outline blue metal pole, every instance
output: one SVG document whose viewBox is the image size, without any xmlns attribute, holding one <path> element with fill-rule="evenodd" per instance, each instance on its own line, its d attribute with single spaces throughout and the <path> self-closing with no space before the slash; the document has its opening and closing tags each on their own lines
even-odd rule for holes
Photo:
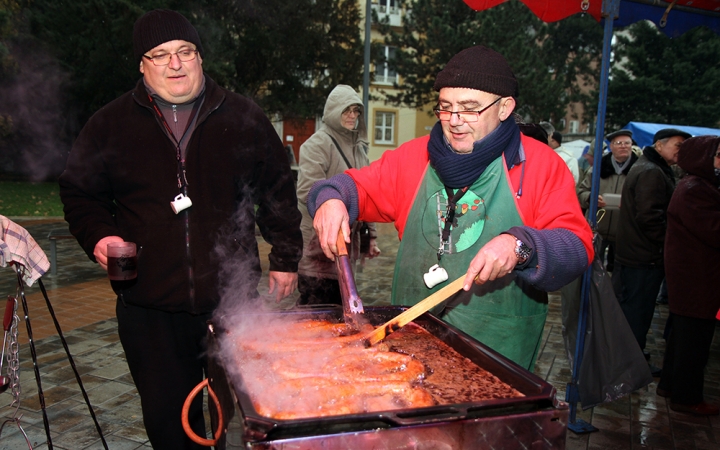
<svg viewBox="0 0 720 450">
<path fill-rule="evenodd" d="M 365 123 L 369 124 L 369 96 L 370 74 L 371 39 L 371 27 L 372 17 L 371 0 L 366 0 L 365 17 L 364 54 L 363 94 L 363 102 L 365 119 Z"/>
<path fill-rule="evenodd" d="M 600 89 L 595 136 L 594 159 L 590 200 L 588 214 L 592 230 L 596 229 L 597 219 L 594 213 L 597 209 L 600 173 L 603 144 L 609 72 L 613 31 L 613 21 L 619 12 L 620 0 L 603 0 L 602 13 L 604 20 L 604 34 L 600 80 Z M 582 420 L 576 420 L 578 396 L 578 382 L 579 370 L 582 363 L 589 306 L 589 296 L 592 279 L 592 264 L 584 274 L 581 287 L 581 300 L 580 304 L 575 348 L 571 382 L 567 384 L 566 400 L 569 404 L 569 421 L 568 428 L 575 433 L 584 433 L 597 431 L 597 428 Z"/>
</svg>

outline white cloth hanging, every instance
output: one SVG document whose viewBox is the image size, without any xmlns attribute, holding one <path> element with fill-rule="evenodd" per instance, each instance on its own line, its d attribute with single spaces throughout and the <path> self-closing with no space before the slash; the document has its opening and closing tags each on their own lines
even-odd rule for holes
<svg viewBox="0 0 720 450">
<path fill-rule="evenodd" d="M 0 215 L 0 267 L 5 267 L 9 264 L 14 262 L 23 266 L 25 270 L 22 272 L 23 280 L 29 287 L 38 279 L 48 271 L 50 267 L 50 262 L 41 248 L 26 229 L 4 216 Z"/>
</svg>

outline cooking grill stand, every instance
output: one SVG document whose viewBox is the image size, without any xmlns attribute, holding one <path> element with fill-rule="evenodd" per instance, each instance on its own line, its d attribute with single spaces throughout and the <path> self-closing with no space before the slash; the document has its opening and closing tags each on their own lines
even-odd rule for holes
<svg viewBox="0 0 720 450">
<path fill-rule="evenodd" d="M 47 446 L 50 450 L 54 448 L 52 442 L 39 369 L 37 361 L 37 355 L 32 330 L 28 307 L 23 285 L 23 273 L 26 267 L 16 262 L 11 262 L 12 267 L 15 271 L 18 285 L 14 308 L 17 309 L 17 299 L 22 303 L 35 376 L 38 389 L 38 395 L 43 417 L 43 422 L 47 439 Z M 11 349 L 8 355 L 8 362 L 12 365 L 9 367 L 13 400 L 11 406 L 16 407 L 13 417 L 5 419 L 0 427 L 0 436 L 5 425 L 11 422 L 16 424 L 25 438 L 28 448 L 32 450 L 32 445 L 20 422 L 22 415 L 17 415 L 19 409 L 21 388 L 18 380 L 19 362 L 17 358 L 18 351 L 17 340 L 17 329 L 19 322 L 19 316 L 13 311 L 13 323 L 11 327 L 11 343 L 14 338 L 15 349 Z M 101 429 L 78 372 L 66 341 L 60 327 L 41 278 L 38 283 L 53 321 L 70 363 L 81 391 L 104 447 L 108 450 L 108 446 Z"/>
</svg>

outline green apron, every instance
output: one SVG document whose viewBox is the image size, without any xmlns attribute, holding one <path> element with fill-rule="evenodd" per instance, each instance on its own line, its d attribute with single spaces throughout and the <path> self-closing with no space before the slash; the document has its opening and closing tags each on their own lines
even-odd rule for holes
<svg viewBox="0 0 720 450">
<path fill-rule="evenodd" d="M 461 291 L 444 303 L 441 311 L 434 311 L 440 317 L 526 369 L 532 370 L 538 350 L 547 313 L 547 294 L 520 279 L 513 272 L 501 278 L 481 285 L 474 285 L 469 292 Z M 494 237 L 514 226 L 523 225 L 507 180 L 503 157 L 499 157 L 489 165 L 482 175 L 470 188 L 457 203 L 454 223 L 440 263 L 452 280 L 464 275 L 471 261 L 482 247 Z M 435 170 L 429 167 L 418 191 L 409 215 L 397 256 L 392 291 L 392 303 L 396 305 L 413 305 L 445 286 L 446 281 L 429 290 L 424 283 L 423 274 L 433 265 L 438 263 L 437 255 L 448 202 L 446 191 Z"/>
</svg>

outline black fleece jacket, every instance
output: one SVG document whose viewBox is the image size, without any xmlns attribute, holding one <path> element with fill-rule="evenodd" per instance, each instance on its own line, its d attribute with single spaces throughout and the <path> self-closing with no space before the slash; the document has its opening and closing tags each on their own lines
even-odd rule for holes
<svg viewBox="0 0 720 450">
<path fill-rule="evenodd" d="M 112 285 L 126 303 L 172 312 L 209 313 L 216 307 L 223 291 L 238 297 L 254 296 L 261 271 L 255 232 L 255 222 L 266 241 L 271 244 L 270 271 L 295 272 L 302 252 L 302 239 L 299 228 L 300 220 L 293 180 L 285 151 L 278 135 L 261 109 L 249 99 L 222 88 L 206 76 L 205 98 L 198 114 L 197 126 L 189 140 L 185 162 L 188 184 L 185 189 L 192 202 L 191 208 L 175 215 L 169 203 L 180 193 L 175 145 L 166 135 L 148 100 L 148 95 L 141 79 L 134 89 L 108 104 L 91 117 L 74 144 L 60 182 L 60 193 L 70 230 L 92 261 L 95 244 L 103 237 L 117 235 L 138 245 L 138 278 L 132 286 Z"/>
</svg>

